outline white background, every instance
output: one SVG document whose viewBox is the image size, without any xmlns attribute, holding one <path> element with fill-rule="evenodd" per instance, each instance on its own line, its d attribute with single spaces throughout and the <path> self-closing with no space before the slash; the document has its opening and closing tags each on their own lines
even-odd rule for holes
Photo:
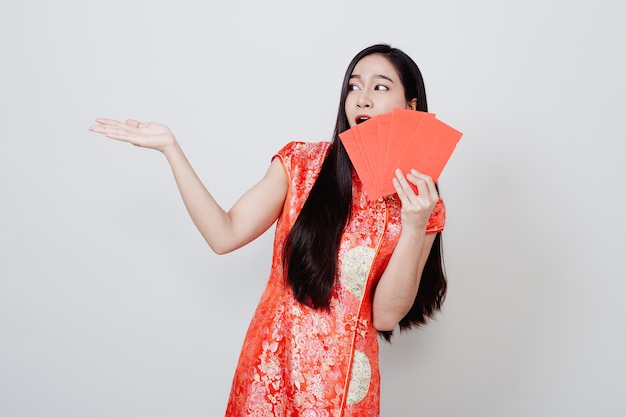
<svg viewBox="0 0 626 417">
<path fill-rule="evenodd" d="M 405 50 L 422 67 L 432 113 L 465 133 L 439 182 L 449 213 L 444 239 L 450 294 L 440 317 L 423 330 L 402 335 L 381 349 L 382 416 L 569 416 L 626 416 L 626 316 L 624 188 L 626 4 L 622 1 L 329 1 L 155 1 L 3 0 L 0 11 L 0 415 L 8 417 L 55 416 L 222 416 L 243 337 L 269 272 L 272 231 L 238 252 L 221 257 L 211 253 L 186 213 L 165 160 L 159 153 L 108 140 L 87 131 L 97 116 L 158 121 L 170 125 L 205 184 L 226 208 L 262 176 L 273 154 L 289 140 L 330 140 L 344 70 L 356 51 L 382 41 Z"/>
</svg>

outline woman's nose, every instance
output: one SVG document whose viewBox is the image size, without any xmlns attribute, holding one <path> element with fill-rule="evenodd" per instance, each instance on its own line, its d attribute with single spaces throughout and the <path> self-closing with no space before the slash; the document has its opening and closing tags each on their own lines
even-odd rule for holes
<svg viewBox="0 0 626 417">
<path fill-rule="evenodd" d="M 373 103 L 370 96 L 368 92 L 364 90 L 360 92 L 357 102 L 357 106 L 360 108 L 371 108 L 373 105 Z"/>
</svg>

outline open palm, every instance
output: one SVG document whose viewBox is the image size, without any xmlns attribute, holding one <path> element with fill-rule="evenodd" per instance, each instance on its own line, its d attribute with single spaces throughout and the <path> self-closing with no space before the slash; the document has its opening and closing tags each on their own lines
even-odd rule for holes
<svg viewBox="0 0 626 417">
<path fill-rule="evenodd" d="M 103 118 L 96 119 L 97 124 L 91 126 L 90 130 L 94 132 L 103 134 L 107 137 L 113 139 L 130 143 L 137 146 L 158 150 L 162 152 L 168 147 L 175 143 L 174 135 L 168 127 L 157 123 L 150 122 L 146 123 L 131 119 L 124 122 Z"/>
</svg>

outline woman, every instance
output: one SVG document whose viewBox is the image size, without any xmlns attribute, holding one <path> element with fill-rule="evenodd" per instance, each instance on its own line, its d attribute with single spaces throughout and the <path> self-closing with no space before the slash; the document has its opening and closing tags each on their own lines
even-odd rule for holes
<svg viewBox="0 0 626 417">
<path fill-rule="evenodd" d="M 91 129 L 108 137 L 161 151 L 169 162 L 187 209 L 202 235 L 216 253 L 227 253 L 252 241 L 277 221 L 271 275 L 250 325 L 241 353 L 226 412 L 226 416 L 377 416 L 379 412 L 378 331 L 388 340 L 398 323 L 402 329 L 425 323 L 441 306 L 447 288 L 441 257 L 440 236 L 445 220 L 445 210 L 432 179 L 414 170 L 408 173 L 397 172 L 393 182 L 396 194 L 370 202 L 337 135 L 364 120 L 399 108 L 427 111 L 424 85 L 418 67 L 405 53 L 385 45 L 373 45 L 356 55 L 346 70 L 333 142 L 312 143 L 291 142 L 275 155 L 264 177 L 240 198 L 228 212 L 222 209 L 197 177 L 170 130 L 162 125 L 129 120 L 124 123 L 101 118 Z"/>
</svg>

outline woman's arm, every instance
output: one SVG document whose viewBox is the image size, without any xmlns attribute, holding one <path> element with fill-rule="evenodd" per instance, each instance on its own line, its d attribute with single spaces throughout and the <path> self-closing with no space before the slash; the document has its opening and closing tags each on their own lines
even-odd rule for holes
<svg viewBox="0 0 626 417">
<path fill-rule="evenodd" d="M 373 323 L 375 328 L 380 331 L 391 331 L 409 311 L 416 297 L 423 269 L 436 235 L 426 233 L 429 217 L 439 198 L 435 185 L 430 177 L 413 170 L 405 177 L 399 170 L 393 182 L 402 204 L 401 218 L 402 222 L 402 231 L 396 246 L 388 264 L 375 290 L 373 301 Z M 409 181 L 418 187 L 419 194 L 415 193 L 409 184 Z"/>
<path fill-rule="evenodd" d="M 137 146 L 158 150 L 164 154 L 171 168 L 185 205 L 194 223 L 213 251 L 219 254 L 228 253 L 250 242 L 269 228 L 280 214 L 287 194 L 287 183 L 284 171 L 278 159 L 272 162 L 264 177 L 238 200 L 228 212 L 224 210 L 202 184 L 169 128 L 156 123 L 142 123 L 135 120 L 129 120 L 125 123 L 107 119 L 97 119 L 97 124 L 89 129 L 110 138 L 131 143 Z"/>
</svg>

